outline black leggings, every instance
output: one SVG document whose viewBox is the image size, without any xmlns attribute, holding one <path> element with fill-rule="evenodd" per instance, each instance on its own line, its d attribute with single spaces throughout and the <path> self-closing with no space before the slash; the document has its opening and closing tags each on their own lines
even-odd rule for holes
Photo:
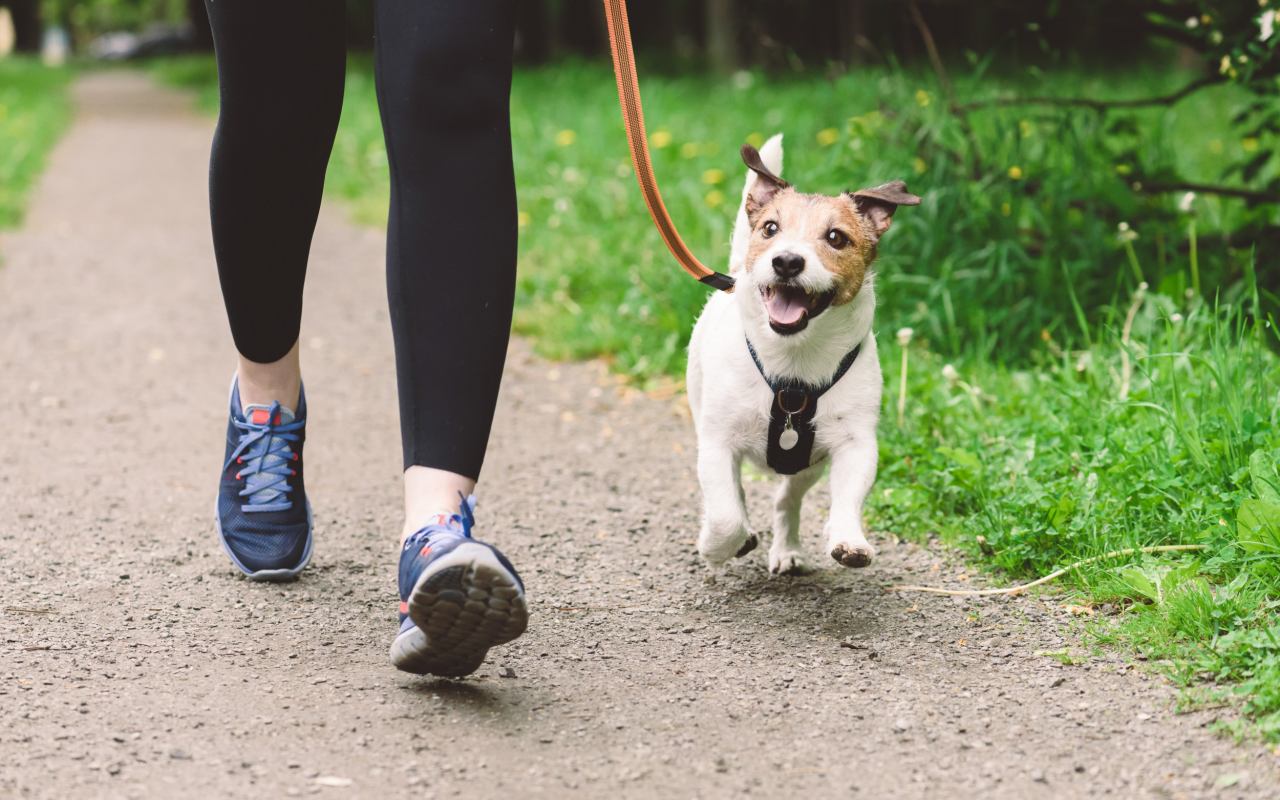
<svg viewBox="0 0 1280 800">
<path fill-rule="evenodd" d="M 387 257 L 387 282 L 396 360 L 405 466 L 422 465 L 477 477 L 484 457 L 508 343 L 514 292 L 517 227 L 509 116 L 514 0 L 377 0 L 376 9 L 376 78 L 391 178 Z M 213 237 L 221 286 L 236 347 L 248 360 L 263 363 L 281 359 L 298 340 L 307 260 L 343 96 L 345 64 L 345 3 L 341 0 L 205 0 L 214 33 L 222 104 L 211 156 L 210 196 Z"/>
</svg>

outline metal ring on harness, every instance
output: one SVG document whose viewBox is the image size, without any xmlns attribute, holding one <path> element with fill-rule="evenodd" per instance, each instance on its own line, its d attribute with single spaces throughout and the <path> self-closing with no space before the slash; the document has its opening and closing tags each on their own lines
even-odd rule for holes
<svg viewBox="0 0 1280 800">
<path fill-rule="evenodd" d="M 779 389 L 777 393 L 777 400 L 779 408 L 782 412 L 791 415 L 799 414 L 806 410 L 809 402 L 809 395 L 806 393 L 801 393 L 802 398 L 802 402 L 799 408 L 793 410 L 786 407 L 784 399 L 784 394 L 789 391 L 799 391 L 797 390 Z"/>
</svg>

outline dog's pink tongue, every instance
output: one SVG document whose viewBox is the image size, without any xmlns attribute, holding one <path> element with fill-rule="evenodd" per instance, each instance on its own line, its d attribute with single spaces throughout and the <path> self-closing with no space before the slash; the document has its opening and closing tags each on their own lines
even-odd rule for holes
<svg viewBox="0 0 1280 800">
<path fill-rule="evenodd" d="M 786 325 L 794 324 L 800 321 L 807 311 L 802 294 L 789 292 L 780 289 L 774 291 L 767 304 L 767 309 L 770 317 L 773 322 Z"/>
</svg>

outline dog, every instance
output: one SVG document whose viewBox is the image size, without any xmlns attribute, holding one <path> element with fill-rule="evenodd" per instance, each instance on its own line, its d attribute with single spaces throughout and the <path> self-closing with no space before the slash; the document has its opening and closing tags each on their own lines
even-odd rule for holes
<svg viewBox="0 0 1280 800">
<path fill-rule="evenodd" d="M 754 550 L 759 540 L 749 531 L 740 471 L 743 458 L 782 475 L 775 497 L 768 567 L 772 574 L 798 574 L 808 571 L 799 538 L 801 501 L 830 462 L 831 506 L 825 532 L 827 553 L 844 567 L 868 567 L 876 553 L 863 528 L 863 505 L 878 470 L 877 427 L 882 397 L 882 378 L 872 326 L 876 300 L 871 269 L 879 242 L 899 206 L 920 204 L 901 180 L 833 197 L 801 193 L 782 180 L 782 136 L 777 134 L 758 151 L 746 144 L 741 151 L 748 170 L 732 239 L 729 266 L 735 291 L 712 295 L 694 327 L 690 344 L 686 385 L 697 437 L 697 470 L 704 506 L 697 550 L 713 566 Z"/>
</svg>

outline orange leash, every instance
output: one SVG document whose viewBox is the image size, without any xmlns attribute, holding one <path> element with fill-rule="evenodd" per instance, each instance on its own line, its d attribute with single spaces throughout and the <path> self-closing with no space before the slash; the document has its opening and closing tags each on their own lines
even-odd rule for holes
<svg viewBox="0 0 1280 800">
<path fill-rule="evenodd" d="M 604 8 L 620 104 L 632 160 L 641 191 L 653 222 L 670 251 L 686 272 L 704 284 L 723 291 L 733 291 L 734 280 L 729 276 L 709 269 L 696 258 L 681 238 L 662 200 L 650 159 L 625 0 L 604 0 Z"/>
</svg>

